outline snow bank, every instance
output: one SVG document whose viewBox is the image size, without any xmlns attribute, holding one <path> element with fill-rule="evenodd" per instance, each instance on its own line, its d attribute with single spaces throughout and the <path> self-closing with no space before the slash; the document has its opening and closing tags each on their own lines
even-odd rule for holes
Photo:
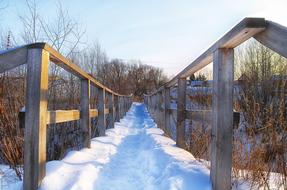
<svg viewBox="0 0 287 190">
<path fill-rule="evenodd" d="M 43 190 L 82 189 L 87 190 L 91 189 L 106 190 L 142 190 L 152 190 L 169 189 L 174 190 L 178 189 L 199 190 L 211 189 L 209 178 L 209 170 L 195 160 L 193 156 L 188 152 L 175 146 L 175 141 L 163 136 L 163 131 L 157 128 L 155 124 L 148 114 L 143 104 L 134 103 L 128 113 L 120 122 L 115 124 L 115 128 L 107 130 L 106 136 L 93 139 L 91 149 L 83 149 L 80 151 L 71 151 L 62 161 L 53 161 L 47 163 L 47 174 L 40 189 Z"/>
<path fill-rule="evenodd" d="M 211 189 L 209 177 L 209 170 L 199 162 L 188 152 L 175 146 L 175 142 L 169 138 L 163 136 L 163 131 L 157 128 L 143 104 L 134 103 L 129 111 L 126 115 L 120 122 L 115 124 L 115 128 L 106 130 L 106 136 L 92 139 L 91 148 L 86 148 L 79 151 L 70 151 L 61 161 L 51 161 L 46 164 L 46 175 L 40 188 L 42 190 L 89 190 L 93 189 L 102 190 L 206 190 Z M 21 189 L 22 184 L 19 180 L 0 190 L 13 189 Z"/>
<path fill-rule="evenodd" d="M 22 181 L 20 181 L 13 170 L 8 167 L 10 166 L 4 165 L 0 165 L 0 190 L 18 190 L 22 189 Z"/>
</svg>

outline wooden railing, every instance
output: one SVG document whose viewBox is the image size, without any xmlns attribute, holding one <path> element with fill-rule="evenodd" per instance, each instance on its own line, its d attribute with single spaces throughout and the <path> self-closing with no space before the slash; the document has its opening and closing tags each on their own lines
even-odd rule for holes
<svg viewBox="0 0 287 190">
<path fill-rule="evenodd" d="M 110 118 L 109 123 L 110 127 L 114 126 L 114 121 L 118 121 L 129 108 L 132 102 L 131 96 L 127 96 L 121 95 L 104 86 L 88 74 L 67 59 L 55 50 L 45 43 L 35 43 L 0 52 L 0 73 L 1 73 L 27 63 L 27 81 L 25 113 L 24 162 L 24 190 L 36 190 L 39 186 L 45 175 L 46 151 L 46 132 L 47 124 L 52 124 L 77 120 L 80 120 L 80 126 L 84 135 L 84 147 L 90 148 L 91 142 L 91 118 L 98 117 L 99 134 L 101 136 L 105 135 L 106 123 L 106 117 L 108 113 Z M 81 79 L 80 98 L 80 110 L 63 110 L 47 111 L 48 82 L 48 66 L 50 61 L 61 67 L 70 73 L 75 75 Z M 97 109 L 90 109 L 90 95 L 91 85 L 97 89 L 98 97 Z M 105 98 L 108 98 L 108 105 L 105 105 Z"/>
<path fill-rule="evenodd" d="M 177 85 L 177 106 L 176 137 L 176 142 L 179 147 L 185 148 L 185 119 L 193 119 L 199 116 L 205 120 L 211 120 L 212 127 L 211 138 L 211 178 L 213 189 L 218 190 L 227 190 L 231 189 L 232 146 L 234 118 L 238 123 L 238 115 L 233 113 L 233 91 L 234 69 L 234 48 L 241 44 L 245 41 L 252 37 L 264 45 L 283 56 L 287 58 L 287 28 L 273 22 L 265 20 L 264 18 L 245 18 L 202 54 L 171 80 L 151 94 L 145 96 L 145 103 L 155 119 L 161 124 L 160 127 L 167 130 L 170 126 L 169 120 L 170 112 L 170 93 L 171 87 Z M 195 112 L 190 110 L 186 110 L 186 78 L 211 63 L 213 61 L 213 76 L 212 109 L 208 112 Z M 209 112 L 209 116 L 205 115 Z"/>
</svg>

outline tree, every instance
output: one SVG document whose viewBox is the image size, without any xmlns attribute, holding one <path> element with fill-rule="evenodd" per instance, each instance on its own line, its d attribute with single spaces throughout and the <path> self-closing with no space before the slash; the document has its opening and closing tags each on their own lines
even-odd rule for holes
<svg viewBox="0 0 287 190">
<path fill-rule="evenodd" d="M 36 0 L 26 0 L 27 15 L 20 15 L 19 17 L 22 23 L 23 27 L 22 38 L 24 42 L 24 43 L 28 44 L 29 43 L 33 43 L 38 42 L 43 40 L 42 36 L 42 29 L 39 12 L 38 13 L 39 8 L 37 3 Z"/>
<path fill-rule="evenodd" d="M 207 77 L 204 75 L 206 74 L 200 73 L 195 77 L 196 82 L 197 81 L 207 81 Z"/>
</svg>

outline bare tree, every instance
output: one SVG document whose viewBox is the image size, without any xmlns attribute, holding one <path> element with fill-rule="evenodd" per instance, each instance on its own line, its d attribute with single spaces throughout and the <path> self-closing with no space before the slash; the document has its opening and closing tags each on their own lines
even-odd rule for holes
<svg viewBox="0 0 287 190">
<path fill-rule="evenodd" d="M 27 14 L 23 15 L 20 15 L 19 17 L 21 21 L 23 26 L 22 39 L 24 42 L 25 43 L 34 43 L 43 40 L 42 36 L 42 28 L 40 20 L 39 9 L 38 5 L 36 0 L 26 0 L 26 2 Z"/>
<path fill-rule="evenodd" d="M 60 1 L 58 3 L 56 17 L 49 22 L 43 19 L 40 19 L 41 26 L 43 30 L 45 37 L 45 41 L 46 41 L 53 47 L 67 57 L 69 57 L 70 54 L 76 50 L 78 46 L 82 43 L 82 39 L 85 33 L 85 32 L 80 25 L 75 19 L 71 18 L 67 10 L 64 9 Z"/>
</svg>

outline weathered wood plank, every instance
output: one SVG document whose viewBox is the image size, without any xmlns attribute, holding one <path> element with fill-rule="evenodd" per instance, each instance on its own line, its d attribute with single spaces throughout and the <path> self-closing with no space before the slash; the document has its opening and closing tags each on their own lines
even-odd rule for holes
<svg viewBox="0 0 287 190">
<path fill-rule="evenodd" d="M 234 49 L 219 49 L 214 52 L 213 67 L 213 98 L 212 111 L 213 111 L 211 143 L 211 173 L 212 185 L 214 190 L 231 190 L 231 178 L 232 156 L 233 123 L 233 91 L 234 69 Z"/>
<path fill-rule="evenodd" d="M 80 119 L 80 111 L 78 110 L 56 110 L 54 111 L 47 111 L 47 117 L 46 115 L 47 124 L 53 124 L 66 122 L 78 120 Z M 19 115 L 20 128 L 24 128 L 25 126 L 25 112 L 20 112 Z M 90 118 L 93 118 L 98 116 L 98 112 L 97 109 L 90 109 Z"/>
<path fill-rule="evenodd" d="M 80 111 L 80 123 L 82 131 L 83 131 L 84 147 L 89 148 L 90 148 L 91 144 L 91 122 L 89 114 L 90 112 L 90 81 L 85 79 L 81 79 L 81 87 L 80 102 L 80 106 L 81 110 Z"/>
<path fill-rule="evenodd" d="M 26 104 L 25 127 L 25 135 L 24 162 L 24 190 L 37 190 L 41 182 L 45 175 L 46 153 L 46 117 L 47 107 L 48 85 L 48 74 L 49 54 L 47 51 L 40 49 L 28 49 L 27 78 Z"/>
<path fill-rule="evenodd" d="M 105 90 L 101 88 L 98 88 L 98 99 L 97 103 L 98 115 L 98 122 L 97 126 L 99 130 L 99 134 L 100 136 L 104 136 L 105 135 L 106 125 L 106 111 L 108 111 L 105 107 Z"/>
<path fill-rule="evenodd" d="M 26 47 L 24 46 L 25 47 L 21 47 L 14 49 L 9 50 L 1 52 L 0 53 L 0 73 L 2 73 L 9 70 L 24 64 L 27 62 L 27 53 L 28 51 Z"/>
<path fill-rule="evenodd" d="M 109 128 L 113 128 L 114 126 L 114 95 L 110 93 L 108 96 L 108 102 L 109 118 Z"/>
<path fill-rule="evenodd" d="M 170 88 L 165 88 L 164 91 L 164 127 L 166 131 L 170 131 L 170 116 L 169 112 L 170 104 Z"/>
<path fill-rule="evenodd" d="M 176 142 L 177 146 L 181 148 L 185 148 L 186 147 L 185 140 L 185 119 L 186 101 L 186 79 L 184 78 L 180 78 L 179 80 L 178 78 L 177 99 L 177 116 L 176 135 Z"/>
<path fill-rule="evenodd" d="M 255 39 L 267 47 L 271 49 L 279 54 L 284 57 L 287 58 L 287 27 L 285 27 L 276 23 L 269 21 L 267 21 L 267 28 L 262 32 L 261 32 L 254 36 Z"/>
<path fill-rule="evenodd" d="M 210 123 L 212 123 L 212 110 L 195 110 L 197 111 L 190 110 L 186 110 L 186 119 L 189 119 L 195 121 Z M 238 112 L 233 112 L 233 119 L 234 127 L 237 127 L 239 123 L 240 119 L 240 113 Z"/>
<path fill-rule="evenodd" d="M 93 118 L 98 116 L 98 110 L 96 109 L 90 109 L 90 118 Z"/>
<path fill-rule="evenodd" d="M 164 129 L 165 125 L 165 111 L 164 98 L 165 92 L 163 91 L 165 90 L 161 91 L 157 94 L 159 94 L 158 104 L 159 108 L 158 113 L 159 111 L 159 124 L 161 129 Z"/>
<path fill-rule="evenodd" d="M 115 113 L 115 121 L 119 122 L 120 118 L 119 111 L 119 96 L 115 95 L 114 99 Z"/>
<path fill-rule="evenodd" d="M 194 61 L 190 64 L 183 70 L 165 85 L 165 86 L 170 87 L 176 84 L 178 79 L 187 77 L 206 66 L 207 65 L 213 61 L 213 52 L 217 50 L 215 49 L 222 48 L 233 48 L 237 46 L 253 36 L 258 33 L 262 32 L 266 27 L 266 22 L 264 18 L 245 18 L 222 37 L 207 50 L 202 54 Z"/>
<path fill-rule="evenodd" d="M 102 84 L 96 80 L 91 76 L 83 70 L 78 66 L 62 55 L 52 47 L 45 43 L 34 43 L 36 44 L 31 44 L 26 47 L 31 48 L 36 48 L 34 47 L 41 48 L 42 48 L 50 52 L 50 60 L 54 63 L 58 65 L 70 73 L 71 73 L 82 79 L 85 79 L 90 80 L 91 84 L 95 85 L 97 87 L 105 89 L 105 91 L 121 96 L 123 96 L 113 91 Z"/>
<path fill-rule="evenodd" d="M 58 123 L 67 122 L 77 120 L 81 119 L 80 118 L 80 111 L 78 110 L 58 110 L 54 111 L 48 111 L 47 114 L 47 124 L 54 124 Z"/>
</svg>

